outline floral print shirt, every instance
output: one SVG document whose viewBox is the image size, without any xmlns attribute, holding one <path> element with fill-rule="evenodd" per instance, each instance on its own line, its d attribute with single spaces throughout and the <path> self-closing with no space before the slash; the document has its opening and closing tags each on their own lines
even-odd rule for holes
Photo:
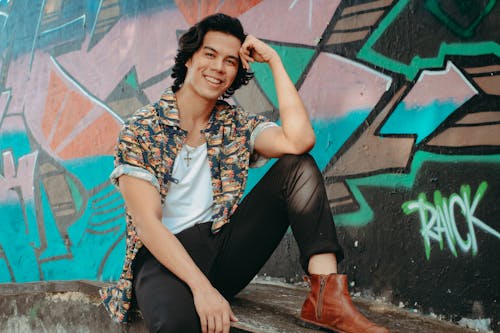
<svg viewBox="0 0 500 333">
<path fill-rule="evenodd" d="M 207 127 L 203 132 L 206 136 L 208 161 L 210 166 L 214 205 L 212 219 L 212 230 L 215 234 L 224 224 L 229 222 L 229 218 L 236 209 L 245 189 L 249 166 L 259 166 L 267 161 L 253 153 L 253 143 L 257 135 L 265 128 L 276 125 L 267 121 L 262 115 L 251 114 L 220 100 L 213 110 Z M 180 128 L 178 111 L 174 92 L 169 87 L 157 103 L 143 107 L 134 113 L 124 125 L 119 135 L 115 158 L 115 168 L 110 177 L 114 184 L 118 186 L 118 177 L 124 174 L 140 178 L 149 182 L 159 191 L 162 205 L 167 194 L 168 183 L 177 181 L 171 177 L 174 162 L 186 139 L 187 132 Z M 100 293 L 104 306 L 114 321 L 124 323 L 129 322 L 131 312 L 134 308 L 132 285 L 133 278 L 132 263 L 139 250 L 143 245 L 136 232 L 133 219 L 127 211 L 126 216 L 126 254 L 122 272 L 119 279 L 115 285 L 101 289 Z"/>
</svg>

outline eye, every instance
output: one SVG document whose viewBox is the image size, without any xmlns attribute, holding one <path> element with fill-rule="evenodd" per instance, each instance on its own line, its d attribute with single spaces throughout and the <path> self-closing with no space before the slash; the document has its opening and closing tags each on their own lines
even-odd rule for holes
<svg viewBox="0 0 500 333">
<path fill-rule="evenodd" d="M 214 58 L 215 56 L 215 54 L 214 53 L 210 51 L 206 51 L 205 53 L 205 57 L 206 56 L 209 58 Z"/>
<path fill-rule="evenodd" d="M 226 63 L 232 66 L 237 66 L 238 64 L 238 63 L 235 59 L 231 58 L 227 58 L 226 61 Z"/>
</svg>

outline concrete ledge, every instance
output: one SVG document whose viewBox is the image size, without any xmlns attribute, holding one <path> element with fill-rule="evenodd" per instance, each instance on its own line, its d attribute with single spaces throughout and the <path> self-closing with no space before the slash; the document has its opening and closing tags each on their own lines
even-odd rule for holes
<svg viewBox="0 0 500 333">
<path fill-rule="evenodd" d="M 129 325 L 120 325 L 111 321 L 101 304 L 97 293 L 98 288 L 107 284 L 93 281 L 51 281 L 45 282 L 14 284 L 0 284 L 0 333 L 48 332 L 68 333 L 129 332 L 146 333 L 147 331 L 142 321 L 137 321 Z M 298 333 L 319 331 L 311 326 L 305 326 L 299 318 L 300 307 L 307 292 L 307 288 L 278 283 L 265 283 L 265 281 L 258 281 L 251 284 L 232 301 L 232 308 L 240 321 L 233 326 L 231 332 L 248 332 L 263 333 L 294 332 Z M 361 311 L 371 319 L 390 328 L 393 333 L 435 333 L 439 332 L 456 333 L 468 333 L 473 331 L 459 327 L 451 323 L 412 313 L 387 304 L 375 302 L 355 297 L 354 301 Z"/>
<path fill-rule="evenodd" d="M 84 333 L 91 332 L 131 332 L 146 333 L 147 331 L 140 322 L 126 327 L 122 327 L 111 322 L 107 316 L 98 296 L 97 289 L 102 284 L 84 281 L 51 281 L 47 282 L 0 285 L 0 332 L 5 333 L 40 332 L 62 332 L 80 332 Z"/>
<path fill-rule="evenodd" d="M 92 281 L 46 281 L 30 283 L 10 284 L 0 284 L 0 333 L 48 332 L 70 333 L 95 333 L 99 332 L 122 333 L 128 332 L 147 333 L 146 327 L 140 319 L 128 325 L 116 324 L 110 320 L 100 301 L 97 289 L 110 284 Z M 264 333 L 258 329 L 241 322 L 234 325 L 231 330 L 232 333 L 240 333 L 249 332 Z"/>
</svg>

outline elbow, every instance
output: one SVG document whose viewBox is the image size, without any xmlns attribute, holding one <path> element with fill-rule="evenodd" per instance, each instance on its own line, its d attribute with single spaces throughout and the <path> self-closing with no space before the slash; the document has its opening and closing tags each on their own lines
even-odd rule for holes
<svg viewBox="0 0 500 333">
<path fill-rule="evenodd" d="M 310 151 L 314 146 L 316 142 L 316 137 L 314 132 L 312 130 L 308 135 L 304 136 L 302 140 L 301 141 L 301 148 L 303 150 L 299 153 L 306 153 Z"/>
<path fill-rule="evenodd" d="M 137 235 L 138 239 L 139 238 L 142 242 L 144 238 L 144 231 L 140 224 L 135 223 L 135 231 Z"/>
<path fill-rule="evenodd" d="M 314 146 L 316 142 L 316 138 L 314 132 L 311 133 L 311 134 L 301 137 L 300 141 L 296 142 L 291 152 L 292 154 L 299 155 L 307 153 L 311 151 Z"/>
<path fill-rule="evenodd" d="M 139 240 L 140 240 L 144 243 L 145 236 L 147 236 L 147 233 L 145 233 L 144 226 L 141 224 L 139 219 L 133 218 L 133 223 L 136 234 Z"/>
<path fill-rule="evenodd" d="M 316 137 L 314 133 L 315 132 L 311 133 L 304 141 L 304 153 L 308 152 L 314 148 L 316 141 Z"/>
<path fill-rule="evenodd" d="M 133 224 L 138 238 L 144 243 L 149 238 L 152 233 L 151 232 L 151 228 L 153 224 L 150 222 L 154 220 L 154 216 L 145 216 L 141 214 L 137 214 L 136 216 L 132 215 Z"/>
</svg>

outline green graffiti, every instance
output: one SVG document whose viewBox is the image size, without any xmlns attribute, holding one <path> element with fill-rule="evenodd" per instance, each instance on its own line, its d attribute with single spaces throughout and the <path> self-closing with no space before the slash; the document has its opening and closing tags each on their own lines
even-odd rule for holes
<svg viewBox="0 0 500 333">
<path fill-rule="evenodd" d="M 452 31 L 456 34 L 464 38 L 469 38 L 473 36 L 476 28 L 482 21 L 491 11 L 496 4 L 496 0 L 489 0 L 485 7 L 479 12 L 477 16 L 467 27 L 463 27 L 458 23 L 448 14 L 444 11 L 440 5 L 440 1 L 436 0 L 425 0 L 425 8 L 428 10 L 442 22 Z M 466 1 L 460 0 L 455 0 L 455 2 L 462 12 L 472 12 L 473 8 L 475 4 Z"/>
<path fill-rule="evenodd" d="M 75 208 L 77 212 L 79 211 L 82 206 L 84 200 L 79 190 L 77 185 L 75 183 L 70 177 L 66 176 L 66 180 L 67 180 L 70 191 L 75 204 Z"/>
<path fill-rule="evenodd" d="M 464 163 L 491 163 L 500 166 L 500 154 L 494 155 L 443 155 L 435 153 L 422 151 L 417 151 L 414 156 L 408 173 L 385 173 L 363 177 L 347 179 L 345 181 L 360 207 L 358 211 L 336 214 L 334 217 L 336 225 L 361 227 L 375 220 L 375 215 L 370 205 L 362 193 L 361 188 L 366 187 L 377 187 L 389 189 L 411 189 L 414 185 L 416 177 L 422 171 L 422 167 L 425 162 L 430 162 L 446 164 L 453 163 L 457 164 Z"/>
<path fill-rule="evenodd" d="M 493 41 L 472 42 L 464 43 L 450 43 L 442 42 L 436 56 L 431 58 L 423 58 L 418 55 L 414 56 L 409 64 L 402 63 L 378 52 L 373 48 L 374 44 L 380 39 L 390 25 L 400 16 L 402 12 L 409 4 L 410 0 L 400 0 L 382 20 L 358 53 L 357 58 L 394 72 L 403 74 L 410 80 L 414 79 L 421 69 L 434 68 L 438 68 L 443 66 L 446 56 L 451 55 L 476 56 L 484 54 L 494 54 L 500 57 L 500 45 Z"/>
<path fill-rule="evenodd" d="M 448 247 L 452 254 L 457 258 L 457 246 L 464 252 L 471 251 L 473 255 L 477 255 L 478 249 L 475 231 L 476 227 L 500 239 L 500 233 L 490 227 L 485 223 L 475 216 L 475 211 L 484 195 L 488 186 L 487 182 L 483 181 L 479 186 L 471 202 L 471 187 L 468 185 L 461 185 L 460 194 L 453 193 L 449 198 L 443 197 L 440 191 L 434 191 L 434 204 L 428 202 L 425 193 L 420 193 L 417 200 L 406 201 L 402 206 L 404 213 L 408 215 L 418 212 L 421 224 L 421 228 L 420 232 L 424 242 L 425 251 L 427 260 L 429 260 L 431 251 L 431 240 L 437 241 L 442 251 L 444 248 L 445 240 Z M 465 220 L 467 232 L 465 240 L 461 235 L 457 226 L 455 215 L 457 208 Z"/>
</svg>

